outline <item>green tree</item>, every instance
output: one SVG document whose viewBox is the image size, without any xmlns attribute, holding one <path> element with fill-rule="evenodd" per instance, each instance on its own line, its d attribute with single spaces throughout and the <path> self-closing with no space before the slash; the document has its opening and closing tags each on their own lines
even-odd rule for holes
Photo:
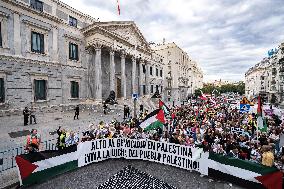
<svg viewBox="0 0 284 189">
<path fill-rule="evenodd" d="M 195 96 L 197 97 L 201 96 L 201 89 L 196 89 L 195 92 Z"/>
<path fill-rule="evenodd" d="M 204 93 L 212 94 L 213 90 L 215 95 L 218 95 L 218 91 L 220 94 L 229 92 L 240 93 L 238 94 L 243 95 L 245 92 L 245 86 L 244 82 L 241 81 L 235 84 L 225 84 L 220 86 L 215 86 L 212 84 L 207 84 L 201 89 L 203 92 Z"/>
</svg>

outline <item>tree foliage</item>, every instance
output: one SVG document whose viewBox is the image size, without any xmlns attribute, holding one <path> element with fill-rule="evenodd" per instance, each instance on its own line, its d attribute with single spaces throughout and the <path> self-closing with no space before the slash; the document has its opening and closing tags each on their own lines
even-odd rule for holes
<svg viewBox="0 0 284 189">
<path fill-rule="evenodd" d="M 214 93 L 216 95 L 220 95 L 218 94 L 230 92 L 239 93 L 241 95 L 243 95 L 245 92 L 245 86 L 244 82 L 241 81 L 235 84 L 226 84 L 219 86 L 215 86 L 212 84 L 210 84 L 204 85 L 204 87 L 200 89 L 195 90 L 195 96 L 200 96 L 201 94 L 201 90 L 204 93 L 210 94 Z"/>
</svg>

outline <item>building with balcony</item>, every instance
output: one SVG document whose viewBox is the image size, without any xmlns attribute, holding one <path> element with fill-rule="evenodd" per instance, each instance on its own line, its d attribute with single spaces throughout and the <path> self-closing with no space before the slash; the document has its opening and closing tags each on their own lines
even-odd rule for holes
<svg viewBox="0 0 284 189">
<path fill-rule="evenodd" d="M 261 62 L 257 63 L 254 67 L 250 68 L 245 74 L 245 91 L 247 97 L 252 98 L 258 95 L 262 95 L 266 102 L 274 101 L 279 104 L 283 102 L 284 98 L 283 94 L 284 84 L 284 43 L 281 43 L 273 54 L 269 57 L 264 58 Z"/>
<path fill-rule="evenodd" d="M 191 95 L 197 90 L 195 89 L 202 88 L 203 82 L 203 75 L 202 71 L 198 66 L 197 62 L 193 60 L 187 53 L 174 43 L 165 43 L 165 39 L 162 44 L 155 44 L 151 47 L 156 53 L 164 57 L 164 69 L 165 75 L 164 84 L 165 88 L 164 93 L 164 97 L 166 101 L 183 101 L 187 99 Z"/>
<path fill-rule="evenodd" d="M 149 96 L 157 90 L 163 91 L 164 63 L 164 57 L 154 52 L 139 29 L 133 21 L 119 21 L 101 22 L 57 0 L 1 0 L 0 11 L 0 107 L 22 108 L 33 102 L 36 107 L 47 106 L 55 106 L 63 104 L 76 104 L 88 99 L 101 102 L 107 98 L 111 91 L 115 91 L 117 99 L 130 99 L 133 93 L 138 93 L 142 96 Z"/>
</svg>

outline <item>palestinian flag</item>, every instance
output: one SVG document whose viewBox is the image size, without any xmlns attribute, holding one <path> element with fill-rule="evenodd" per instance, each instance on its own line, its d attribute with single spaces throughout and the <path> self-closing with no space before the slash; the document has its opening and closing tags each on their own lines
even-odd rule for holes
<svg viewBox="0 0 284 189">
<path fill-rule="evenodd" d="M 202 100 L 206 101 L 207 99 L 207 98 L 203 93 L 199 98 Z"/>
<path fill-rule="evenodd" d="M 274 167 L 270 167 L 264 166 L 260 164 L 247 161 L 239 159 L 229 157 L 213 153 L 209 153 L 208 164 L 209 165 L 208 170 L 208 176 L 210 176 L 218 179 L 227 181 L 238 185 L 246 188 L 261 189 L 267 188 L 268 189 L 282 189 L 282 184 L 283 180 L 282 179 L 283 173 Z"/>
<path fill-rule="evenodd" d="M 163 110 L 166 115 L 168 115 L 170 111 L 170 110 L 163 101 L 159 100 L 159 108 Z"/>
<path fill-rule="evenodd" d="M 267 130 L 267 126 L 266 121 L 265 123 L 262 115 L 262 105 L 261 98 L 262 97 L 258 96 L 258 101 L 257 116 L 257 126 L 258 130 L 262 132 L 266 132 Z"/>
<path fill-rule="evenodd" d="M 142 128 L 145 131 L 153 130 L 159 128 L 159 127 L 162 128 L 165 122 L 165 115 L 163 110 L 162 109 L 159 109 L 155 110 L 146 116 L 142 122 L 140 122 L 138 126 Z"/>
<path fill-rule="evenodd" d="M 74 169 L 78 168 L 78 164 L 77 145 L 72 146 L 68 147 L 63 150 L 49 150 L 45 151 L 26 154 L 19 155 L 15 157 L 18 170 L 20 185 L 29 185 L 42 182 L 50 178 Z"/>
</svg>

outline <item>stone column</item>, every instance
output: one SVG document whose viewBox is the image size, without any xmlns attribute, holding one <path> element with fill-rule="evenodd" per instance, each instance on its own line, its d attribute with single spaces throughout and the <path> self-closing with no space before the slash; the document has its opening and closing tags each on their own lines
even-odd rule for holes
<svg viewBox="0 0 284 189">
<path fill-rule="evenodd" d="M 57 63 L 58 59 L 58 29 L 55 25 L 53 28 L 52 42 L 53 48 L 52 52 L 53 56 L 53 61 L 56 61 Z"/>
<path fill-rule="evenodd" d="M 126 99 L 127 98 L 126 93 L 126 81 L 125 66 L 125 53 L 124 50 L 121 54 L 121 79 L 122 95 L 123 99 Z"/>
<path fill-rule="evenodd" d="M 87 86 L 86 84 L 87 88 L 87 97 L 90 99 L 94 99 L 95 97 L 95 92 L 94 87 L 95 89 L 94 83 L 95 85 L 94 76 L 95 71 L 94 69 L 94 65 L 92 61 L 93 53 L 92 49 L 90 47 L 86 49 L 86 56 L 87 62 L 86 66 L 87 70 L 87 80 L 86 78 Z"/>
<path fill-rule="evenodd" d="M 115 91 L 115 69 L 114 56 L 114 52 L 112 49 L 110 52 L 110 91 Z"/>
<path fill-rule="evenodd" d="M 144 79 L 143 74 L 143 67 L 144 61 L 141 60 L 139 64 L 139 91 L 140 95 L 139 93 L 140 96 L 144 95 L 143 92 L 143 77 Z"/>
<path fill-rule="evenodd" d="M 14 13 L 13 15 L 14 19 L 13 21 L 14 25 L 14 47 L 15 55 L 21 55 L 21 41 L 20 26 L 20 15 L 18 13 Z"/>
<path fill-rule="evenodd" d="M 95 51 L 95 83 L 95 96 L 96 100 L 101 101 L 102 99 L 102 76 L 101 59 L 101 49 L 102 45 L 98 44 L 96 44 L 94 45 Z"/>
<path fill-rule="evenodd" d="M 145 67 L 146 71 L 145 78 L 146 92 L 147 95 L 151 94 L 150 93 L 150 82 L 149 84 L 150 76 L 150 67 L 149 62 L 146 62 Z"/>
<path fill-rule="evenodd" d="M 134 55 L 132 58 L 132 93 L 137 93 L 136 86 L 136 58 Z"/>
</svg>

